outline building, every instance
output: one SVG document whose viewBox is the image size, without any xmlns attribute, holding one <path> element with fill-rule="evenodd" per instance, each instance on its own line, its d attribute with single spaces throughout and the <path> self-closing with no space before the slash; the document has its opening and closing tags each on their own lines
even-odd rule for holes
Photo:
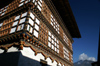
<svg viewBox="0 0 100 66">
<path fill-rule="evenodd" d="M 4 7 L 0 9 L 0 65 L 3 66 L 42 66 L 73 66 L 73 50 L 72 48 L 73 38 L 80 38 L 81 36 L 79 30 L 72 12 L 70 6 L 68 2 L 68 0 L 13 0 L 13 1 Z"/>
</svg>

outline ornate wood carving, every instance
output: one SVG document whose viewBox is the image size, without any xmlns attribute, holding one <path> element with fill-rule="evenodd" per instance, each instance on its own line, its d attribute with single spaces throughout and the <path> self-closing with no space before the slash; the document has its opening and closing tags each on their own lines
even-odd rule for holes
<svg viewBox="0 0 100 66">
<path fill-rule="evenodd" d="M 39 34 L 39 38 L 41 42 L 47 45 L 48 45 L 48 30 L 46 26 L 44 26 L 46 25 L 41 22 L 40 25 Z"/>
</svg>

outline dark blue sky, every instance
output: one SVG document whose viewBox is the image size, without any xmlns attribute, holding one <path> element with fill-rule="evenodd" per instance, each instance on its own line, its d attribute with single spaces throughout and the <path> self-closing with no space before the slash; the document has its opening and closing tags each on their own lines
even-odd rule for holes
<svg viewBox="0 0 100 66">
<path fill-rule="evenodd" d="M 78 39 L 75 38 L 74 40 L 73 47 L 74 55 L 73 53 L 73 58 L 74 62 L 78 61 L 79 59 L 79 55 L 83 53 L 87 54 L 89 57 L 95 57 L 97 60 L 98 47 L 99 33 L 100 19 L 100 0 L 69 0 L 70 5 L 76 20 L 78 26 L 81 34 L 82 38 Z"/>
</svg>

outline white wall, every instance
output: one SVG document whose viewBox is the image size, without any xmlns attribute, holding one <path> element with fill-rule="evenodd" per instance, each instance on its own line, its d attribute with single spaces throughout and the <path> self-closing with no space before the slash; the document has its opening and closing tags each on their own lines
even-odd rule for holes
<svg viewBox="0 0 100 66">
<path fill-rule="evenodd" d="M 12 46 L 13 47 L 9 48 L 7 52 L 15 52 L 19 51 L 17 48 Z"/>
<path fill-rule="evenodd" d="M 0 49 L 0 54 L 4 52 L 4 50 Z"/>
<path fill-rule="evenodd" d="M 47 61 L 47 64 L 53 66 L 57 66 L 57 62 L 56 61 L 52 62 L 53 61 L 49 58 L 48 58 L 45 60 L 45 57 L 40 53 L 38 53 L 35 57 L 35 52 L 29 47 L 24 47 L 22 51 L 21 49 L 22 55 L 23 55 L 30 58 L 40 62 L 40 58 L 41 59 Z"/>
<path fill-rule="evenodd" d="M 51 66 L 57 66 L 57 63 L 54 59 L 54 62 L 52 62 L 52 60 L 48 57 L 46 60 L 45 57 L 40 53 L 38 53 L 35 57 L 35 52 L 29 47 L 23 47 L 23 50 L 19 50 L 15 47 L 11 46 L 13 47 L 9 48 L 7 52 L 19 52 L 20 51 L 22 55 L 23 56 L 20 56 L 20 58 L 19 59 L 22 59 L 21 57 L 22 57 L 24 57 L 32 59 L 37 61 L 40 62 L 40 59 L 47 61 L 47 64 Z M 24 65 L 20 65 L 23 64 L 24 62 L 21 63 L 20 60 L 19 61 L 19 65 L 17 66 L 26 66 Z M 5 51 L 1 49 L 0 48 L 0 53 L 3 53 Z M 61 63 L 58 64 L 60 66 L 61 66 Z M 27 62 L 27 59 L 26 60 Z"/>
<path fill-rule="evenodd" d="M 12 47 L 9 48 L 7 52 L 17 52 L 19 50 L 17 48 L 12 46 Z M 1 49 L 0 48 L 0 53 L 3 53 L 5 51 Z"/>
</svg>

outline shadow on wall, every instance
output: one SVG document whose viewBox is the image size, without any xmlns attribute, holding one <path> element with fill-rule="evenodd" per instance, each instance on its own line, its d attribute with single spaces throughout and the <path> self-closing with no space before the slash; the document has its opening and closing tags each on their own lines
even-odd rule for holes
<svg viewBox="0 0 100 66">
<path fill-rule="evenodd" d="M 31 59 L 22 55 L 21 52 L 10 52 L 12 53 L 8 53 L 0 54 L 0 66 L 51 66 L 44 63 Z M 42 59 L 42 61 L 43 61 L 43 60 Z M 44 62 L 45 62 L 45 61 L 44 60 Z"/>
</svg>

